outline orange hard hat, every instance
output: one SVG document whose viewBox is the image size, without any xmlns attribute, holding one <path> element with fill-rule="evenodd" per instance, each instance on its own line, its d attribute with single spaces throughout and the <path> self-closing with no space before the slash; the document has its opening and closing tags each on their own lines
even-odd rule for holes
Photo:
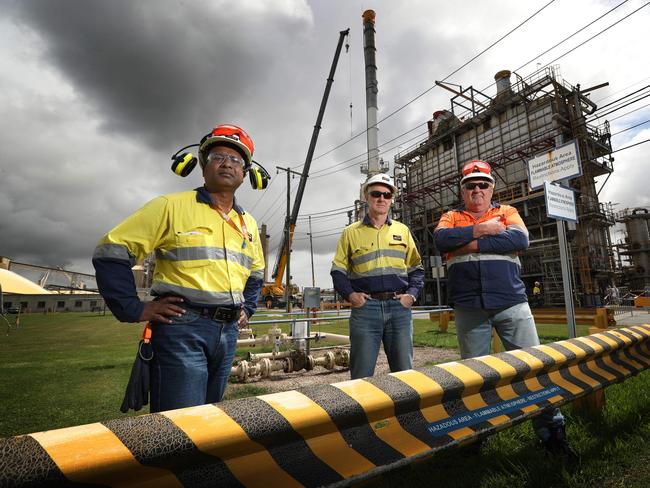
<svg viewBox="0 0 650 488">
<path fill-rule="evenodd" d="M 223 144 L 231 147 L 241 153 L 247 168 L 251 165 L 254 148 L 254 144 L 250 136 L 241 128 L 237 126 L 228 124 L 223 124 L 215 127 L 201 140 L 199 148 L 199 160 L 203 167 L 206 162 L 207 150 L 212 146 L 216 144 Z"/>
<path fill-rule="evenodd" d="M 466 181 L 473 179 L 482 179 L 487 180 L 494 184 L 495 180 L 492 174 L 492 169 L 490 164 L 485 161 L 476 159 L 465 163 L 462 169 L 462 173 L 461 186 Z"/>
</svg>

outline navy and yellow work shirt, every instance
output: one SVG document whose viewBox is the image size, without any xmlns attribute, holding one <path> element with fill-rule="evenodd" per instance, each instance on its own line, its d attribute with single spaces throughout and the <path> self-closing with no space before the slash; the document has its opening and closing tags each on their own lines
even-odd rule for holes
<svg viewBox="0 0 650 488">
<path fill-rule="evenodd" d="M 254 313 L 263 281 L 264 260 L 256 220 L 235 203 L 228 216 L 239 230 L 234 229 L 210 204 L 212 199 L 206 188 L 202 187 L 195 190 L 162 196 L 155 198 L 110 231 L 98 243 L 93 258 L 98 286 L 110 309 L 119 320 L 129 322 L 138 321 L 145 305 L 138 299 L 131 267 L 155 250 L 156 260 L 151 293 L 155 296 L 180 296 L 190 305 L 205 306 L 243 307 L 249 317 Z M 244 220 L 248 235 L 242 232 L 240 217 Z"/>
<path fill-rule="evenodd" d="M 381 228 L 377 229 L 367 215 L 363 220 L 350 225 L 345 228 L 339 240 L 336 253 L 331 268 L 331 274 L 335 290 L 347 300 L 351 292 L 375 293 L 388 292 L 405 293 L 417 298 L 423 286 L 424 271 L 421 263 L 421 259 L 410 231 L 406 225 L 389 218 Z"/>
<path fill-rule="evenodd" d="M 464 205 L 443 214 L 434 232 L 435 243 L 438 250 L 446 253 L 446 263 L 448 274 L 448 299 L 450 304 L 479 309 L 501 309 L 527 301 L 525 286 L 520 277 L 521 267 L 518 252 L 528 248 L 528 231 L 521 217 L 514 207 L 493 202 L 484 215 L 477 219 L 465 210 Z M 506 228 L 501 234 L 484 236 L 477 239 L 478 252 L 470 253 L 462 253 L 461 248 L 475 239 L 472 234 L 474 225 L 496 218 L 500 218 Z"/>
</svg>

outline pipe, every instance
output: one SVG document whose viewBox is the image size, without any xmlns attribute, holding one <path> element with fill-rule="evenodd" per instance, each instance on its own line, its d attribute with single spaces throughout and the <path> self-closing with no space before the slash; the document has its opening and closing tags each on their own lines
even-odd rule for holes
<svg viewBox="0 0 650 488">
<path fill-rule="evenodd" d="M 259 376 L 263 378 L 271 377 L 273 372 L 278 371 L 283 371 L 287 373 L 304 370 L 312 370 L 317 366 L 332 370 L 336 366 L 341 366 L 345 367 L 349 366 L 349 350 L 342 348 L 337 348 L 325 352 L 319 356 L 305 355 L 303 351 L 292 350 L 272 355 L 263 354 L 249 355 L 249 360 L 243 360 L 231 368 L 231 377 L 244 381 L 250 378 Z"/>
</svg>

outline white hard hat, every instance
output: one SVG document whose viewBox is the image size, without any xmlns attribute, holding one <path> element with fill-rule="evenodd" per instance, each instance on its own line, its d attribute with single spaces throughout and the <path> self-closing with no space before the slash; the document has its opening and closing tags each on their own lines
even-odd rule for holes
<svg viewBox="0 0 650 488">
<path fill-rule="evenodd" d="M 390 188 L 394 194 L 397 192 L 397 187 L 394 185 L 393 180 L 388 174 L 383 173 L 379 173 L 368 178 L 364 184 L 362 189 L 364 194 L 366 193 L 368 187 L 375 184 L 381 184 L 386 186 Z"/>
</svg>

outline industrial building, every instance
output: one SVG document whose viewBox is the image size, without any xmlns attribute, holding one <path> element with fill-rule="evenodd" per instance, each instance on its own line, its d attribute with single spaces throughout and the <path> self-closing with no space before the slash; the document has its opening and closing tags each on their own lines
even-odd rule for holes
<svg viewBox="0 0 650 488">
<path fill-rule="evenodd" d="M 535 281 L 541 282 L 544 304 L 548 306 L 564 306 L 564 288 L 561 271 L 557 222 L 547 217 L 543 188 L 535 191 L 529 187 L 527 161 L 537 154 L 546 152 L 571 140 L 577 141 L 583 174 L 570 180 L 569 184 L 576 192 L 578 224 L 568 223 L 569 255 L 575 303 L 584 306 L 600 306 L 604 292 L 621 274 L 609 229 L 617 222 L 611 204 L 600 202 L 594 177 L 610 174 L 614 170 L 608 121 L 595 122 L 596 105 L 590 98 L 590 92 L 604 85 L 582 89 L 563 80 L 557 66 L 549 66 L 523 78 L 509 71 L 500 71 L 495 75 L 496 94 L 489 96 L 482 90 L 437 84 L 454 93 L 450 110 L 435 111 L 426 139 L 395 157 L 394 177 L 400 191 L 394 207 L 394 216 L 410 226 L 425 259 L 426 279 L 423 303 L 437 304 L 438 282 L 444 304 L 445 279 L 437 280 L 431 270 L 438 253 L 432 235 L 442 213 L 461 203 L 459 184 L 461 165 L 472 159 L 484 159 L 493 164 L 496 181 L 494 197 L 500 203 L 516 206 L 529 231 L 530 248 L 519 256 L 522 263 L 522 277 L 530 291 Z M 634 249 L 620 249 L 644 270 L 635 282 L 635 288 L 642 289 L 648 285 L 648 260 L 647 215 L 639 213 L 625 217 L 635 225 L 643 221 L 646 231 L 645 240 Z"/>
</svg>

